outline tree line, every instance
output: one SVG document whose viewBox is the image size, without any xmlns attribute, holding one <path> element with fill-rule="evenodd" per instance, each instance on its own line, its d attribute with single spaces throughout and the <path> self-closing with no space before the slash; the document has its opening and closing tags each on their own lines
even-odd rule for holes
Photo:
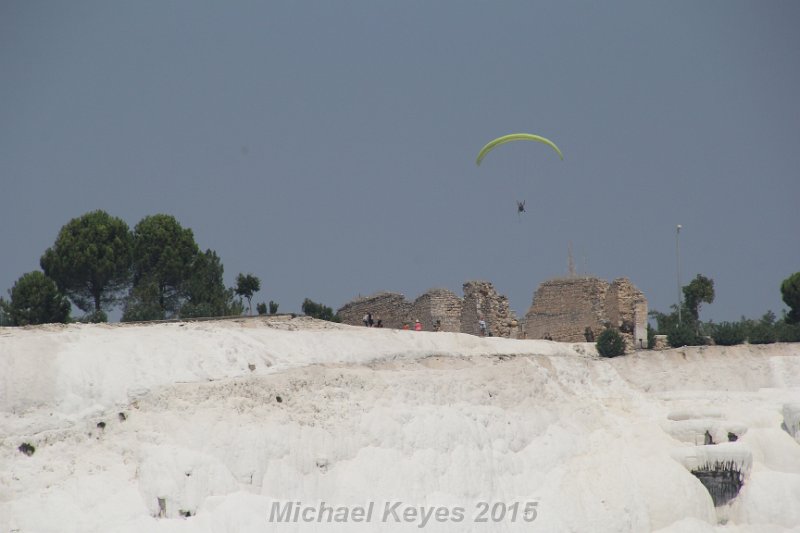
<svg viewBox="0 0 800 533">
<path fill-rule="evenodd" d="M 683 299 L 679 306 L 673 305 L 669 314 L 653 310 L 650 314 L 657 324 L 656 328 L 648 327 L 649 344 L 653 345 L 655 334 L 666 335 L 668 344 L 673 347 L 701 345 L 711 343 L 718 345 L 733 345 L 748 342 L 752 344 L 762 344 L 778 342 L 800 342 L 800 271 L 791 275 L 781 283 L 780 290 L 783 301 L 790 308 L 780 318 L 771 311 L 767 311 L 760 319 L 750 319 L 743 316 L 739 321 L 717 323 L 700 319 L 700 310 L 703 303 L 713 303 L 715 296 L 713 280 L 699 274 L 687 285 L 682 287 Z"/>
<path fill-rule="evenodd" d="M 712 321 L 704 322 L 700 319 L 700 311 L 703 303 L 713 303 L 715 296 L 713 279 L 699 274 L 687 285 L 682 288 L 683 298 L 679 306 L 672 304 L 670 314 L 653 310 L 648 315 L 656 321 L 656 329 L 647 324 L 648 348 L 655 348 L 655 335 L 664 335 L 670 347 L 694 346 L 710 344 L 730 346 L 747 342 L 751 344 L 764 344 L 778 342 L 800 342 L 800 271 L 790 276 L 782 282 L 780 288 L 783 300 L 790 309 L 780 319 L 770 310 L 757 320 L 742 317 L 740 321 L 716 323 Z M 603 357 L 615 357 L 625 354 L 625 344 L 622 336 L 615 328 L 607 328 L 598 337 L 596 344 L 599 355 Z"/>
<path fill-rule="evenodd" d="M 191 229 L 185 228 L 171 215 L 158 214 L 145 217 L 131 230 L 124 221 L 98 209 L 73 219 L 61 228 L 54 244 L 43 253 L 40 260 L 41 270 L 23 274 L 9 291 L 9 300 L 0 297 L 0 325 L 20 326 L 47 323 L 66 323 L 74 320 L 71 315 L 73 305 L 84 313 L 78 320 L 89 322 L 107 322 L 109 310 L 122 306 L 122 322 L 241 315 L 245 310 L 243 299 L 247 300 L 247 309 L 252 315 L 252 298 L 261 288 L 260 279 L 250 274 L 238 273 L 235 287 L 226 288 L 223 279 L 223 265 L 217 253 L 210 249 L 201 252 Z M 668 313 L 652 311 L 649 316 L 655 320 L 657 327 L 648 326 L 648 343 L 652 348 L 656 334 L 666 335 L 668 343 L 674 347 L 705 344 L 712 340 L 715 344 L 728 345 L 741 343 L 800 342 L 800 271 L 791 275 L 781 283 L 780 291 L 789 311 L 779 318 L 770 311 L 757 320 L 743 318 L 739 321 L 718 323 L 700 321 L 702 303 L 713 303 L 715 296 L 713 280 L 699 274 L 682 289 L 684 299 Z M 325 320 L 340 321 L 332 309 L 306 298 L 301 307 L 306 315 Z M 277 314 L 278 303 L 257 304 L 258 314 Z M 608 338 L 603 342 L 618 343 L 618 339 Z"/>
<path fill-rule="evenodd" d="M 9 301 L 0 297 L 0 325 L 18 326 L 45 323 L 65 323 L 73 320 L 71 316 L 72 305 L 84 313 L 78 320 L 90 322 L 107 322 L 109 311 L 118 306 L 122 307 L 122 321 L 137 321 L 239 315 L 245 310 L 242 298 L 246 299 L 251 314 L 253 295 L 260 290 L 260 280 L 251 274 L 238 274 L 235 287 L 226 288 L 223 279 L 224 267 L 217 253 L 210 249 L 202 251 L 195 241 L 192 229 L 184 228 L 172 215 L 160 214 L 145 217 L 131 230 L 124 221 L 98 209 L 73 219 L 61 228 L 54 244 L 43 253 L 40 260 L 41 270 L 23 274 L 9 291 Z M 271 301 L 269 311 L 277 314 L 278 304 Z"/>
</svg>

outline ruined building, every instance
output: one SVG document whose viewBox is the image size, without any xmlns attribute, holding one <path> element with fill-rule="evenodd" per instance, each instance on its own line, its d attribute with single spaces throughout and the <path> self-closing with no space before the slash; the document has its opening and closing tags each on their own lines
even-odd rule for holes
<svg viewBox="0 0 800 533">
<path fill-rule="evenodd" d="M 509 308 L 507 297 L 498 294 L 491 283 L 483 281 L 471 281 L 463 284 L 463 299 L 447 289 L 431 289 L 410 303 L 401 293 L 383 292 L 366 297 L 360 297 L 344 305 L 337 311 L 343 323 L 353 325 L 363 325 L 362 318 L 367 313 L 371 313 L 374 321 L 380 320 L 386 328 L 402 328 L 405 323 L 411 325 L 419 319 L 425 331 L 435 330 L 479 334 L 478 321 L 482 318 L 487 324 L 488 330 L 493 336 L 515 337 L 518 330 L 517 319 Z"/>
<path fill-rule="evenodd" d="M 647 347 L 647 301 L 643 293 L 626 278 L 618 278 L 611 283 L 595 277 L 570 277 L 550 280 L 541 284 L 535 293 L 532 304 L 522 323 L 523 337 L 531 339 L 549 339 L 565 342 L 580 342 L 593 341 L 607 327 L 615 328 L 622 333 L 629 348 Z"/>
<path fill-rule="evenodd" d="M 476 334 L 480 333 L 478 324 L 480 319 L 484 319 L 490 334 L 499 337 L 509 337 L 516 338 L 518 330 L 518 320 L 509 306 L 508 299 L 505 295 L 498 295 L 491 283 L 480 281 L 471 281 L 463 284 L 464 297 L 461 312 L 460 321 L 461 325 L 460 332 Z"/>
<path fill-rule="evenodd" d="M 483 281 L 471 281 L 463 284 L 463 299 L 447 289 L 430 289 L 411 303 L 400 293 L 383 292 L 351 301 L 337 311 L 344 324 L 363 325 L 362 319 L 366 313 L 371 313 L 375 321 L 380 319 L 385 327 L 398 329 L 419 319 L 427 332 L 436 329 L 443 331 L 480 334 L 478 320 L 485 320 L 490 334 L 497 337 L 548 339 L 564 342 L 592 342 L 607 327 L 615 328 L 622 333 L 629 349 L 647 347 L 647 299 L 627 278 L 619 278 L 610 283 L 596 277 L 570 277 L 546 281 L 540 285 L 534 296 L 532 305 L 520 325 L 509 305 L 507 297 L 498 294 L 491 283 Z"/>
</svg>

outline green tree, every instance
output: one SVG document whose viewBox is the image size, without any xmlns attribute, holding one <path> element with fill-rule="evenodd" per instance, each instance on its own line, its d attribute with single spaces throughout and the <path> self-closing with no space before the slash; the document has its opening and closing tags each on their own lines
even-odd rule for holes
<svg viewBox="0 0 800 533">
<path fill-rule="evenodd" d="M 656 320 L 658 334 L 667 335 L 668 344 L 674 347 L 702 344 L 701 329 L 703 325 L 699 319 L 700 307 L 701 303 L 713 303 L 714 295 L 713 280 L 698 274 L 695 279 L 682 288 L 684 296 L 680 316 L 675 305 L 671 305 L 672 312 L 668 314 L 653 310 L 648 315 Z"/>
<path fill-rule="evenodd" d="M 254 276 L 251 274 L 246 274 L 239 273 L 236 279 L 236 283 L 235 292 L 238 296 L 246 298 L 248 302 L 249 313 L 252 314 L 252 298 L 254 294 L 260 290 L 260 282 L 259 278 Z"/>
<path fill-rule="evenodd" d="M 748 342 L 751 344 L 770 344 L 776 342 L 776 334 L 775 329 L 773 326 L 762 321 L 758 321 L 753 323 L 748 332 Z"/>
<path fill-rule="evenodd" d="M 761 317 L 760 322 L 767 326 L 772 327 L 775 325 L 777 318 L 776 314 L 770 310 L 769 310 Z"/>
<path fill-rule="evenodd" d="M 270 300 L 268 305 L 269 309 L 269 314 L 272 315 L 278 314 L 277 313 L 279 307 L 278 303 L 271 300 Z"/>
<path fill-rule="evenodd" d="M 800 322 L 791 324 L 783 320 L 776 323 L 775 328 L 776 340 L 779 342 L 800 342 Z"/>
<path fill-rule="evenodd" d="M 327 321 L 340 322 L 341 320 L 338 316 L 334 314 L 333 309 L 322 304 L 315 302 L 306 297 L 302 304 L 301 308 L 304 314 L 311 317 Z"/>
<path fill-rule="evenodd" d="M 776 342 L 777 338 L 775 325 L 777 316 L 770 310 L 766 313 L 757 321 L 750 321 L 750 325 L 748 333 L 748 342 L 752 344 L 770 344 Z"/>
<path fill-rule="evenodd" d="M 651 311 L 647 314 L 656 321 L 656 333 L 660 335 L 665 335 L 678 324 L 678 318 L 677 307 L 673 305 L 671 313 L 667 314 L 654 310 Z"/>
<path fill-rule="evenodd" d="M 67 323 L 69 319 L 71 305 L 67 298 L 60 293 L 55 282 L 38 270 L 22 275 L 9 291 L 10 299 L 4 306 L 9 316 L 10 325 L 17 326 L 51 323 Z"/>
<path fill-rule="evenodd" d="M 713 303 L 715 297 L 713 280 L 702 275 L 698 274 L 689 284 L 683 287 L 683 291 L 686 308 L 690 314 L 690 316 L 694 323 L 698 323 L 701 303 Z"/>
<path fill-rule="evenodd" d="M 196 257 L 191 266 L 191 274 L 183 284 L 182 296 L 185 300 L 180 310 L 181 318 L 227 316 L 240 315 L 244 309 L 241 299 L 234 299 L 234 290 L 225 288 L 223 278 L 224 268 L 216 252 L 209 249 Z"/>
<path fill-rule="evenodd" d="M 159 291 L 156 283 L 148 280 L 142 280 L 132 288 L 125 302 L 121 321 L 125 322 L 136 321 L 141 321 L 162 320 L 166 318 L 166 314 L 159 302 Z"/>
<path fill-rule="evenodd" d="M 784 280 L 781 285 L 781 289 L 782 299 L 790 309 L 789 313 L 786 316 L 785 321 L 790 324 L 795 324 L 800 323 L 800 271 L 793 274 Z"/>
<path fill-rule="evenodd" d="M 601 332 L 596 343 L 598 354 L 603 357 L 616 357 L 624 354 L 625 348 L 624 340 L 621 334 L 615 329 L 608 328 Z"/>
<path fill-rule="evenodd" d="M 0 327 L 8 326 L 12 325 L 10 316 L 10 312 L 8 307 L 9 303 L 2 297 L 0 297 Z"/>
<path fill-rule="evenodd" d="M 170 318 L 177 315 L 182 303 L 181 293 L 183 284 L 193 275 L 193 267 L 199 254 L 199 249 L 195 241 L 191 230 L 183 228 L 172 215 L 158 214 L 145 217 L 135 227 L 133 233 L 133 288 L 130 295 L 137 307 L 154 311 L 153 302 L 149 300 L 139 301 L 144 297 L 151 298 L 154 290 L 160 312 L 153 316 L 146 312 L 147 319 L 158 318 Z"/>
<path fill-rule="evenodd" d="M 129 226 L 122 220 L 99 209 L 74 219 L 61 228 L 54 246 L 46 250 L 40 261 L 44 273 L 55 282 L 61 292 L 68 296 L 77 307 L 85 312 L 100 315 L 103 310 L 114 306 L 120 293 L 128 287 L 130 274 L 132 242 Z"/>
</svg>

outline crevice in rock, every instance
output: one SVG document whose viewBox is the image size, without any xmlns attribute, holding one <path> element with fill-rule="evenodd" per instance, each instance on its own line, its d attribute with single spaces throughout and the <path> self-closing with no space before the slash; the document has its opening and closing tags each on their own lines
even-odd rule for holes
<svg viewBox="0 0 800 533">
<path fill-rule="evenodd" d="M 708 464 L 696 469 L 690 471 L 697 477 L 707 490 L 711 496 L 715 506 L 718 507 L 726 504 L 737 496 L 744 482 L 744 477 L 739 468 L 737 463 L 733 461 L 727 461 Z"/>
</svg>

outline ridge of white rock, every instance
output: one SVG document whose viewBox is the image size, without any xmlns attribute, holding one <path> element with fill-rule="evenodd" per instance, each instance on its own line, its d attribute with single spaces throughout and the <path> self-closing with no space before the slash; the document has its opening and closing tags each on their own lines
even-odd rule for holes
<svg viewBox="0 0 800 533">
<path fill-rule="evenodd" d="M 504 517 L 486 524 L 475 520 L 481 505 L 536 503 L 535 527 L 543 531 L 716 531 L 721 532 L 790 531 L 800 528 L 800 443 L 796 440 L 800 394 L 800 345 L 778 345 L 640 352 L 612 360 L 598 359 L 592 345 L 477 337 L 463 334 L 383 330 L 332 325 L 307 319 L 242 320 L 138 325 L 79 326 L 0 329 L 0 532 L 109 532 L 420 531 L 530 531 L 531 523 Z M 291 501 L 318 509 L 322 502 L 348 510 L 375 503 L 372 521 L 270 523 L 271 508 Z M 744 477 L 741 489 L 721 513 L 691 467 L 720 461 L 735 464 Z M 425 509 L 446 508 L 450 520 L 381 521 L 387 502 Z M 713 446 L 695 442 L 701 430 L 711 435 Z M 453 522 L 453 511 L 460 508 L 464 519 Z"/>
</svg>

